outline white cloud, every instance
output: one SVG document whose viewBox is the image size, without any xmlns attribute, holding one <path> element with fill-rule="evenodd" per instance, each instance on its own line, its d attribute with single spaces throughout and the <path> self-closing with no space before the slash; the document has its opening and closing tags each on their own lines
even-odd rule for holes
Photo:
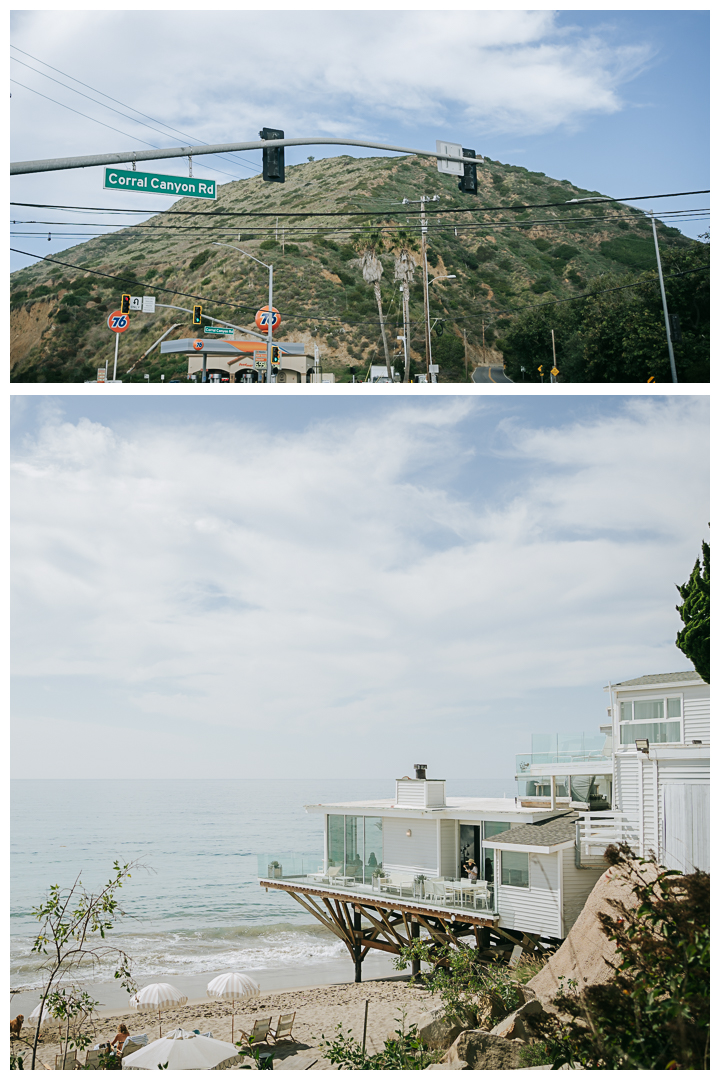
<svg viewBox="0 0 720 1080">
<path fill-rule="evenodd" d="M 268 774 L 346 774 L 350 755 L 354 775 L 378 775 L 377 750 L 405 756 L 415 737 L 438 757 L 447 740 L 482 733 L 490 754 L 508 740 L 496 723 L 511 699 L 530 701 L 538 689 L 595 686 L 606 680 L 689 666 L 675 648 L 674 582 L 686 579 L 707 521 L 705 400 L 679 398 L 625 405 L 584 425 L 497 425 L 492 401 L 480 407 L 460 398 L 432 407 L 376 412 L 370 402 L 362 420 L 327 421 L 300 433 L 271 431 L 246 423 L 154 428 L 139 425 L 124 436 L 98 423 L 47 421 L 14 461 L 15 670 L 28 680 L 91 679 L 98 738 L 107 738 L 109 702 L 118 686 L 126 696 L 125 724 L 140 731 L 146 721 L 183 742 L 196 732 L 198 769 L 210 768 L 218 739 L 230 736 L 237 751 L 273 745 Z M 502 490 L 483 490 L 483 470 L 512 460 L 517 472 Z M 259 775 L 242 755 L 223 761 L 224 775 Z M 143 760 L 144 775 L 162 775 L 168 761 L 156 754 Z M 505 450 L 488 456 L 488 447 L 504 439 Z M 583 717 L 578 726 L 593 728 L 599 717 Z"/>
</svg>

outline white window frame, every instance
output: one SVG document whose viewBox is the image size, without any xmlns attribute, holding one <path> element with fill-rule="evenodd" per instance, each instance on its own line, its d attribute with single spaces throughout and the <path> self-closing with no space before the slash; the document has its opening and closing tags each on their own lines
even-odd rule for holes
<svg viewBox="0 0 720 1080">
<path fill-rule="evenodd" d="M 653 720 L 638 720 L 634 719 L 635 706 L 637 702 L 660 700 L 660 696 L 622 699 L 618 702 L 618 744 L 620 748 L 631 745 L 622 743 L 622 729 L 640 724 L 680 722 L 680 744 L 685 744 L 684 713 L 684 695 L 679 691 L 662 696 L 664 712 L 664 718 Z M 667 713 L 668 709 L 667 703 L 669 699 L 680 699 L 680 717 L 668 717 Z M 629 721 L 622 721 L 622 708 L 623 704 L 632 704 L 633 719 Z M 664 745 L 656 742 L 649 745 Z"/>
</svg>

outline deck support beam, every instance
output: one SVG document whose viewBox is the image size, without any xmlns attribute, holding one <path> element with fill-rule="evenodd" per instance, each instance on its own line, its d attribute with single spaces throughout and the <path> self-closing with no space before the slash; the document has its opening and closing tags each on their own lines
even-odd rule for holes
<svg viewBox="0 0 720 1080">
<path fill-rule="evenodd" d="M 361 912 L 356 908 L 353 917 L 354 941 L 355 967 L 355 982 L 358 983 L 362 982 L 362 931 Z"/>
<path fill-rule="evenodd" d="M 420 927 L 416 919 L 411 916 L 410 934 L 413 942 L 419 939 Z M 420 959 L 413 959 L 411 963 L 411 976 L 417 976 L 420 972 Z"/>
</svg>

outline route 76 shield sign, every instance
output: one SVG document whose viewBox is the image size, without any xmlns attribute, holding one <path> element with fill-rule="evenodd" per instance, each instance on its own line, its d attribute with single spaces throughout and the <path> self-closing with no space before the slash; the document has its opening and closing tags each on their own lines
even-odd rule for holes
<svg viewBox="0 0 720 1080">
<path fill-rule="evenodd" d="M 118 310 L 116 310 L 108 316 L 107 325 L 110 330 L 116 333 L 120 333 L 124 332 L 129 328 L 130 322 L 129 316 Z"/>
</svg>

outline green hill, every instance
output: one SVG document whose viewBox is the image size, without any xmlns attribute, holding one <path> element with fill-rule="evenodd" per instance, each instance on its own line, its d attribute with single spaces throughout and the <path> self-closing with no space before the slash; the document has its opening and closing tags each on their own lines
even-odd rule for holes
<svg viewBox="0 0 720 1080">
<path fill-rule="evenodd" d="M 455 280 L 431 286 L 431 315 L 436 324 L 432 354 L 441 364 L 440 381 L 465 381 L 465 336 L 470 367 L 484 358 L 502 362 L 495 340 L 507 325 L 508 314 L 543 301 L 578 295 L 599 274 L 641 272 L 655 265 L 651 226 L 645 214 L 616 203 L 565 205 L 568 200 L 599 195 L 520 167 L 489 161 L 478 169 L 478 197 L 460 194 L 455 178 L 438 174 L 434 161 L 414 158 L 353 158 L 345 156 L 288 167 L 285 185 L 266 184 L 258 176 L 221 186 L 215 204 L 181 199 L 170 212 L 73 247 L 54 257 L 70 266 L 41 262 L 11 275 L 11 380 L 25 382 L 79 382 L 91 378 L 113 353 L 114 339 L 104 323 L 124 292 L 156 295 L 158 302 L 191 308 L 201 295 L 204 313 L 252 328 L 255 310 L 267 302 L 267 271 L 227 248 L 212 247 L 214 241 L 237 243 L 275 268 L 274 302 L 282 314 L 281 339 L 318 344 L 324 369 L 348 380 L 353 366 L 361 378 L 371 362 L 384 362 L 375 294 L 363 279 L 352 244 L 363 225 L 379 226 L 389 238 L 401 227 L 419 237 L 418 207 L 402 203 L 424 195 L 440 197 L 429 205 L 428 259 L 432 276 L 455 274 Z M 183 358 L 161 357 L 157 348 L 127 376 L 126 371 L 171 324 L 181 322 L 171 337 L 193 336 L 189 314 L 159 308 L 154 315 L 134 315 L 121 343 L 118 377 L 129 381 L 186 375 Z M 396 354 L 403 321 L 399 289 L 393 278 L 395 255 L 384 251 L 381 291 L 391 352 Z M 425 368 L 421 274 L 417 271 L 410 295 L 412 368 Z M 658 225 L 662 250 L 689 248 L 694 244 L 677 230 Z M 128 193 L 126 208 L 148 209 L 151 197 Z M 522 203 L 547 208 L 512 210 Z"/>
</svg>

